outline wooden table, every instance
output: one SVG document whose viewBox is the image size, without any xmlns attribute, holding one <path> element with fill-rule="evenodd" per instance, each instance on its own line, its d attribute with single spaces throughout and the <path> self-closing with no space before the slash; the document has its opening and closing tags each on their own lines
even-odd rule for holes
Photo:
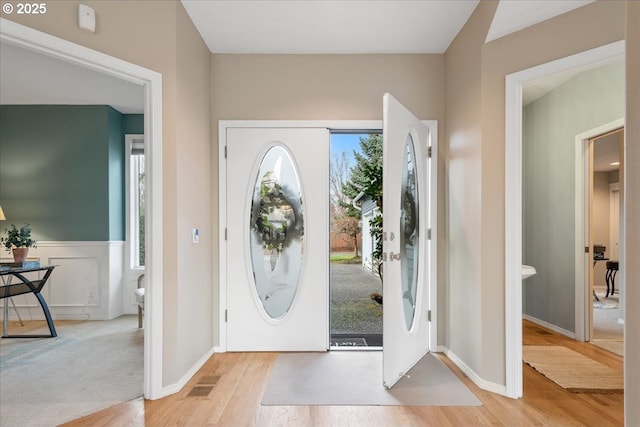
<svg viewBox="0 0 640 427">
<path fill-rule="evenodd" d="M 31 268 L 27 268 L 4 266 L 0 266 L 0 277 L 3 281 L 0 285 L 0 299 L 7 299 L 15 296 L 29 293 L 33 293 L 36 297 L 42 308 L 50 331 L 50 335 L 8 335 L 8 299 L 4 305 L 3 332 L 2 338 L 43 338 L 56 337 L 57 335 L 53 321 L 47 304 L 41 292 L 48 280 L 55 266 L 43 266 Z M 41 279 L 31 280 L 24 275 L 32 272 L 44 272 L 44 275 Z M 18 279 L 15 283 L 13 278 Z"/>
</svg>

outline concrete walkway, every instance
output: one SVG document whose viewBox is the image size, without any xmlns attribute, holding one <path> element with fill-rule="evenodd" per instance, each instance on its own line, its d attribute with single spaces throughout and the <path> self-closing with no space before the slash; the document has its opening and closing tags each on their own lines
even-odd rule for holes
<svg viewBox="0 0 640 427">
<path fill-rule="evenodd" d="M 331 277 L 331 334 L 382 334 L 382 306 L 370 298 L 371 293 L 382 293 L 382 286 L 379 277 L 374 273 L 366 269 L 359 264 L 340 264 L 332 263 L 330 267 Z"/>
</svg>

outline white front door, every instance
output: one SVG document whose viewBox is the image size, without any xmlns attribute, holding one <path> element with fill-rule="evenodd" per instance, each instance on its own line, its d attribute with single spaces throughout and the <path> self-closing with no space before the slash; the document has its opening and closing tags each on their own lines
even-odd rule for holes
<svg viewBox="0 0 640 427">
<path fill-rule="evenodd" d="M 383 101 L 383 265 L 384 278 L 383 295 L 384 306 L 383 329 L 383 381 L 385 387 L 390 388 L 412 368 L 429 350 L 428 287 L 430 254 L 427 236 L 431 219 L 429 214 L 430 188 L 428 168 L 429 130 L 426 126 L 389 94 L 385 94 Z"/>
<path fill-rule="evenodd" d="M 326 351 L 329 343 L 328 309 L 329 229 L 329 197 L 328 193 L 329 171 L 329 131 L 325 128 L 227 128 L 227 192 L 226 207 L 227 229 L 227 351 Z"/>
</svg>

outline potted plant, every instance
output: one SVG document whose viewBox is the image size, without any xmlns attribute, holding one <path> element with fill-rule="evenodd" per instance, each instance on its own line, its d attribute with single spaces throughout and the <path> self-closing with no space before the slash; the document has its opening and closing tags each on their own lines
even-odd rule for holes
<svg viewBox="0 0 640 427">
<path fill-rule="evenodd" d="M 13 252 L 14 262 L 23 262 L 26 260 L 28 253 L 30 247 L 36 247 L 36 241 L 31 238 L 31 226 L 26 222 L 22 227 L 17 228 L 13 223 L 9 229 L 5 229 L 4 236 L 0 238 L 0 244 L 9 252 Z"/>
</svg>

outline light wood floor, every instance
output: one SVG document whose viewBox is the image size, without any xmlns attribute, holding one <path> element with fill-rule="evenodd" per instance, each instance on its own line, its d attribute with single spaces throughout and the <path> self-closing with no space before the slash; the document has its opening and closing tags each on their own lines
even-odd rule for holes
<svg viewBox="0 0 640 427">
<path fill-rule="evenodd" d="M 482 401 L 483 406 L 475 407 L 321 406 L 267 407 L 260 404 L 261 397 L 269 377 L 269 373 L 277 357 L 277 353 L 227 353 L 214 355 L 180 393 L 154 401 L 134 400 L 71 422 L 64 426 L 297 426 L 506 426 L 598 426 L 623 426 L 623 394 L 576 394 L 568 392 L 524 365 L 524 398 L 515 400 L 481 390 L 444 356 L 443 360 Z M 525 321 L 523 331 L 523 344 L 563 345 L 621 371 L 623 367 L 623 358 L 587 343 L 577 342 Z M 205 376 L 219 376 L 219 380 L 207 397 L 187 397 L 187 393 Z"/>
</svg>

